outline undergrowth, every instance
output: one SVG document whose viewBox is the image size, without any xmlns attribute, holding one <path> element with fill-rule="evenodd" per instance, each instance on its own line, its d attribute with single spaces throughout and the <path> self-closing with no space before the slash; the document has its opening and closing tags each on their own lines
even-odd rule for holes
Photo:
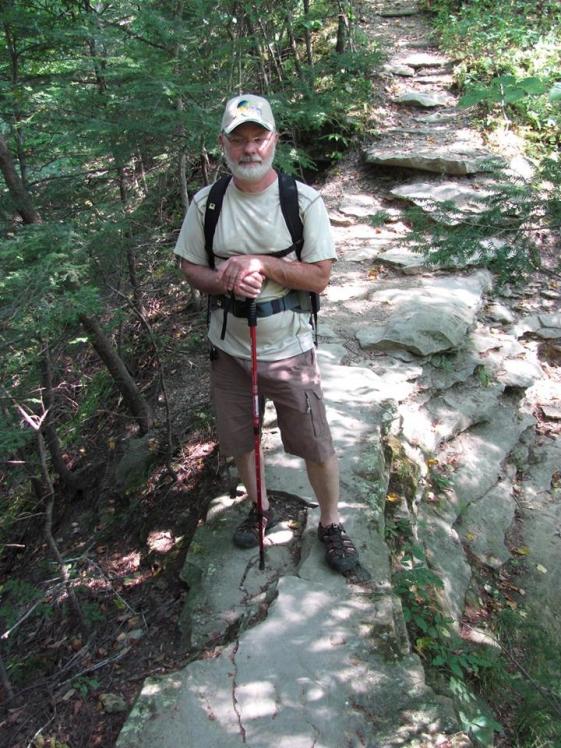
<svg viewBox="0 0 561 748">
<path fill-rule="evenodd" d="M 423 201 L 422 208 L 411 209 L 409 216 L 413 229 L 411 240 L 413 249 L 424 254 L 429 264 L 440 266 L 484 266 L 495 272 L 500 283 L 505 281 L 523 283 L 538 269 L 560 278 L 561 269 L 556 248 L 561 220 L 561 165 L 559 161 L 559 147 L 561 143 L 561 95 L 559 64 L 561 57 L 561 6 L 552 0 L 511 0 L 500 4 L 487 0 L 436 0 L 429 5 L 440 44 L 455 60 L 455 81 L 461 95 L 460 106 L 470 107 L 490 140 L 502 145 L 509 143 L 526 155 L 526 165 L 522 171 L 511 170 L 509 165 L 487 164 L 489 176 L 474 186 L 481 192 L 478 209 L 461 210 L 452 202 Z"/>
<path fill-rule="evenodd" d="M 393 589 L 399 595 L 412 647 L 423 661 L 429 682 L 439 691 L 447 693 L 454 699 L 462 727 L 478 745 L 496 745 L 505 748 L 542 748 L 561 745 L 561 652 L 534 610 L 524 609 L 522 592 L 515 582 L 522 561 L 518 558 L 498 571 L 474 567 L 476 584 L 472 586 L 471 601 L 458 625 L 448 613 L 443 580 L 430 564 L 420 532 L 421 522 L 417 522 L 419 483 L 410 479 L 419 472 L 406 469 L 407 459 L 397 437 L 393 436 L 386 440 L 386 455 L 392 460 L 386 505 L 385 536 L 391 551 L 393 567 Z M 422 500 L 438 510 L 451 488 L 450 470 L 428 455 Z"/>
<path fill-rule="evenodd" d="M 523 128 L 531 139 L 543 149 L 561 143 L 561 124 L 559 113 L 547 95 L 547 86 L 559 79 L 559 62 L 561 51 L 561 7 L 556 0 L 547 0 L 537 3 L 533 0 L 511 0 L 498 4 L 490 0 L 473 0 L 462 4 L 454 0 L 437 0 L 430 6 L 434 13 L 434 23 L 442 47 L 451 53 L 458 62 L 455 72 L 459 88 L 466 92 L 487 88 L 489 95 L 483 108 L 483 113 L 489 126 L 511 120 Z M 532 81 L 524 87 L 523 81 Z"/>
</svg>

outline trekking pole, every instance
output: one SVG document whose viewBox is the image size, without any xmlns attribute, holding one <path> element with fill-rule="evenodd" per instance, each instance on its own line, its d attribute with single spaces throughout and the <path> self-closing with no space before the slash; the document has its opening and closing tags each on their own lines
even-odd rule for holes
<svg viewBox="0 0 561 748">
<path fill-rule="evenodd" d="M 252 406 L 252 417 L 254 436 L 254 446 L 257 501 L 259 544 L 259 569 L 264 571 L 265 565 L 263 511 L 263 502 L 261 480 L 260 432 L 260 415 L 258 387 L 257 356 L 256 330 L 257 324 L 257 311 L 255 299 L 248 299 L 248 312 L 247 312 L 251 343 L 251 384 Z"/>
</svg>

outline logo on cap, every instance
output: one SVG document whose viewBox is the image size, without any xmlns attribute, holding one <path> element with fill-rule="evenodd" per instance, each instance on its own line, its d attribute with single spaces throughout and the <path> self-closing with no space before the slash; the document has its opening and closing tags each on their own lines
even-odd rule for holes
<svg viewBox="0 0 561 748">
<path fill-rule="evenodd" d="M 262 107 L 255 102 L 253 102 L 243 99 L 238 102 L 237 107 L 240 114 L 246 116 L 253 112 L 261 117 L 262 115 Z"/>
</svg>

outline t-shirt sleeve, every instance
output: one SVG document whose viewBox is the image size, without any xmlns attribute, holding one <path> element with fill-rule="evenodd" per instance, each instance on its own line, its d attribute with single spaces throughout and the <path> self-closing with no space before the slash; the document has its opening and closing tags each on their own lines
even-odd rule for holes
<svg viewBox="0 0 561 748">
<path fill-rule="evenodd" d="M 180 257 L 188 261 L 198 265 L 208 265 L 208 260 L 205 248 L 204 227 L 204 214 L 209 188 L 205 188 L 196 194 L 190 204 L 185 217 L 173 252 Z"/>
<path fill-rule="evenodd" d="M 301 260 L 310 263 L 329 259 L 336 260 L 337 256 L 329 219 L 326 207 L 319 193 L 309 188 L 303 193 L 303 198 L 301 206 L 301 213 L 304 229 L 304 241 Z"/>
</svg>

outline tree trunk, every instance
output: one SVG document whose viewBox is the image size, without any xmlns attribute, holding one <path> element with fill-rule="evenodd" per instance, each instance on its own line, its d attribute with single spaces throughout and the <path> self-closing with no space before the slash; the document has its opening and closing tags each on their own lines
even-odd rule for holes
<svg viewBox="0 0 561 748">
<path fill-rule="evenodd" d="M 287 12 L 286 17 L 286 26 L 291 48 L 292 49 L 295 66 L 298 75 L 301 80 L 303 80 L 303 74 L 301 65 L 299 60 L 297 46 L 293 31 L 290 15 Z"/>
<path fill-rule="evenodd" d="M 249 33 L 249 37 L 253 40 L 261 76 L 263 89 L 268 92 L 270 83 L 266 65 L 266 58 L 255 27 L 249 13 L 245 13 L 245 19 Z"/>
<path fill-rule="evenodd" d="M 62 481 L 67 487 L 74 491 L 80 488 L 80 482 L 67 467 L 63 457 L 59 438 L 55 427 L 54 412 L 55 403 L 54 402 L 51 359 L 48 344 L 46 344 L 43 355 L 42 364 L 42 375 L 43 397 L 44 405 L 47 413 L 43 429 L 45 440 L 51 459 L 52 465 Z"/>
<path fill-rule="evenodd" d="M 187 151 L 185 143 L 180 150 L 179 159 L 179 175 L 180 193 L 184 214 L 186 212 L 189 206 L 188 182 L 187 177 Z M 180 96 L 177 101 L 177 111 L 183 114 L 185 107 L 183 98 Z M 184 143 L 186 136 L 185 126 L 181 124 L 178 131 L 178 134 L 182 142 Z"/>
<path fill-rule="evenodd" d="M 345 13 L 340 10 L 338 17 L 338 25 L 336 45 L 336 52 L 340 54 L 344 53 L 346 47 L 347 29 L 347 21 Z"/>
<path fill-rule="evenodd" d="M 270 63 L 276 74 L 277 79 L 279 83 L 283 83 L 284 77 L 282 67 L 282 62 L 276 50 L 273 42 L 267 38 L 267 34 L 262 20 L 259 16 L 257 20 L 261 33 L 267 47 L 269 54 Z"/>
<path fill-rule="evenodd" d="M 141 434 L 145 434 L 152 427 L 153 419 L 150 407 L 140 392 L 136 384 L 130 375 L 125 365 L 96 319 L 83 314 L 80 317 L 80 321 L 88 334 L 93 348 L 105 364 L 124 399 L 131 413 L 137 422 Z"/>
<path fill-rule="evenodd" d="M 61 575 L 68 599 L 78 619 L 80 628 L 86 637 L 89 633 L 87 624 L 73 586 L 70 579 L 69 567 L 64 561 L 52 532 L 53 526 L 53 514 L 55 499 L 54 488 L 48 472 L 46 460 L 46 452 L 44 439 L 41 429 L 37 429 L 37 443 L 40 460 L 42 477 L 47 491 L 45 509 L 45 536 L 48 544 L 58 564 Z"/>
<path fill-rule="evenodd" d="M 187 173 L 187 154 L 185 148 L 181 152 L 179 160 L 179 170 L 180 192 L 183 209 L 186 213 L 190 203 L 188 191 Z"/>
<path fill-rule="evenodd" d="M 13 27 L 9 24 L 5 22 L 4 27 L 4 31 L 10 64 L 11 82 L 13 89 L 14 124 L 13 131 L 16 142 L 16 150 L 17 160 L 19 164 L 20 176 L 25 189 L 27 189 L 27 169 L 24 144 L 24 129 L 23 124 L 25 117 L 19 103 L 21 99 L 18 88 L 21 84 L 20 80 L 19 65 L 20 56 L 18 51 L 17 40 Z"/>
<path fill-rule="evenodd" d="M 201 142 L 201 154 L 200 158 L 201 168 L 203 178 L 203 182 L 206 187 L 210 182 L 210 178 L 209 174 L 210 168 L 210 163 L 207 150 L 203 140 Z"/>
<path fill-rule="evenodd" d="M 12 156 L 2 135 L 0 135 L 0 168 L 5 180 L 16 210 L 26 224 L 34 224 L 41 223 L 41 218 L 39 213 L 35 209 L 31 199 L 21 179 L 16 170 Z"/>
<path fill-rule="evenodd" d="M 133 293 L 134 305 L 141 315 L 145 315 L 146 311 L 144 307 L 140 287 L 138 280 L 136 254 L 133 246 L 129 244 L 126 255 L 127 255 L 127 262 L 129 278 Z M 128 241 L 132 241 L 132 237 L 128 237 Z"/>
<path fill-rule="evenodd" d="M 28 478 L 35 497 L 39 503 L 43 501 L 43 490 L 41 481 L 37 475 L 36 467 L 30 465 L 27 455 L 23 447 L 20 447 L 15 450 L 15 455 L 20 462 Z M 6 406 L 0 401 L 0 408 L 3 414 L 7 424 L 12 423 L 10 412 Z M 11 399 L 7 392 L 6 388 L 2 386 L 2 392 L 5 398 Z"/>
<path fill-rule="evenodd" d="M 309 66 L 313 66 L 313 57 L 312 44 L 311 33 L 309 28 L 306 24 L 305 31 L 305 40 L 307 61 Z M 303 0 L 304 9 L 304 13 L 307 20 L 309 20 L 309 13 L 310 7 L 309 0 Z"/>
</svg>

